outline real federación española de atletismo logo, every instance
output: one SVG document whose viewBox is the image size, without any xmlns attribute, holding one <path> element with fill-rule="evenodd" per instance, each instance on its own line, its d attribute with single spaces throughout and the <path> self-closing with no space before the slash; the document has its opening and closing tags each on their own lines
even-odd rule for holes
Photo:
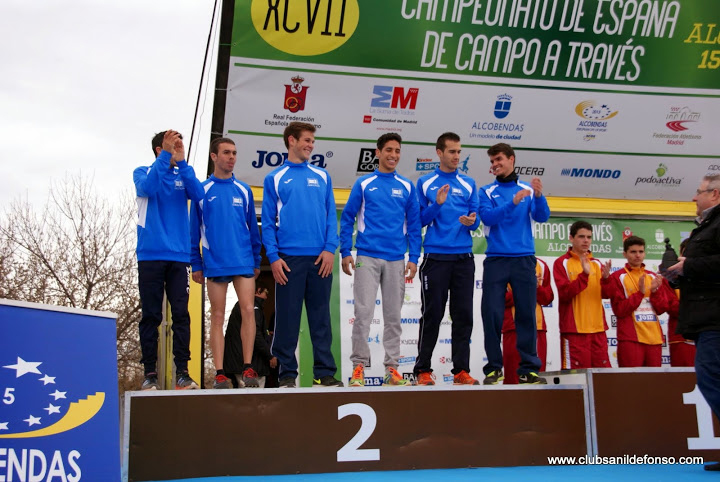
<svg viewBox="0 0 720 482">
<path fill-rule="evenodd" d="M 2 363 L 6 358 L 0 360 L 0 386 L 3 390 L 0 394 L 0 439 L 34 438 L 58 434 L 77 428 L 91 419 L 99 412 L 105 400 L 105 392 L 97 392 L 91 395 L 71 393 L 72 382 L 50 374 L 39 369 L 43 362 L 35 361 L 26 361 L 18 355 L 15 363 L 10 364 Z"/>
<path fill-rule="evenodd" d="M 343 45 L 354 33 L 359 21 L 359 9 L 358 0 L 319 0 L 303 2 L 284 0 L 253 0 L 251 6 L 251 14 L 253 25 L 260 36 L 269 44 L 279 50 L 293 55 L 306 56 L 320 55 L 334 50 Z"/>
</svg>

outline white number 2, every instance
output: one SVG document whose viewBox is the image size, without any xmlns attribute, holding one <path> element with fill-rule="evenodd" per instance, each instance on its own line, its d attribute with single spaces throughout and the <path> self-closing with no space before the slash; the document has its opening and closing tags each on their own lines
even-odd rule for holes
<svg viewBox="0 0 720 482">
<path fill-rule="evenodd" d="M 356 415 L 360 417 L 362 422 L 360 429 L 350 441 L 337 451 L 337 462 L 360 461 L 373 461 L 380 460 L 380 449 L 358 449 L 372 434 L 376 426 L 377 420 L 375 411 L 369 405 L 358 403 L 350 403 L 338 407 L 338 421 L 349 415 Z"/>
</svg>

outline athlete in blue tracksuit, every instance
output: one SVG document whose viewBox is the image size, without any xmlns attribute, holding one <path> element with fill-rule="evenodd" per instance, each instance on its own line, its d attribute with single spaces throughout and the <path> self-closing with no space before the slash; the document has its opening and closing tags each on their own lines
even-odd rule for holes
<svg viewBox="0 0 720 482">
<path fill-rule="evenodd" d="M 436 144 L 440 165 L 435 171 L 421 177 L 417 182 L 422 223 L 427 229 L 424 241 L 424 256 L 420 271 L 422 295 L 422 311 L 419 330 L 418 355 L 414 369 L 419 385 L 434 385 L 431 364 L 432 353 L 435 347 L 449 294 L 450 298 L 450 316 L 452 320 L 452 352 L 454 384 L 478 384 L 477 380 L 469 376 L 470 342 L 473 326 L 473 304 L 475 263 L 473 258 L 471 233 L 478 228 L 480 221 L 478 215 L 478 195 L 474 179 L 457 171 L 461 150 L 460 137 L 448 131 L 439 137 Z"/>
<path fill-rule="evenodd" d="M 331 179 L 326 170 L 309 164 L 308 160 L 313 150 L 315 125 L 292 121 L 285 129 L 284 138 L 289 157 L 284 164 L 271 172 L 265 177 L 262 210 L 263 241 L 276 284 L 275 317 L 275 328 L 272 352 L 279 362 L 279 386 L 286 388 L 295 387 L 298 367 L 295 351 L 297 346 L 303 300 L 305 304 L 314 354 L 314 385 L 342 386 L 342 382 L 333 378 L 337 369 L 331 350 L 332 336 L 329 303 L 332 280 L 332 271 L 338 242 L 336 209 Z"/>
<path fill-rule="evenodd" d="M 404 301 L 405 279 L 414 277 L 421 248 L 421 226 L 416 192 L 411 182 L 396 172 L 396 166 L 400 159 L 401 137 L 393 132 L 379 137 L 377 144 L 378 168 L 374 173 L 363 176 L 355 182 L 341 217 L 341 231 L 340 235 L 343 272 L 352 276 L 351 267 L 355 269 L 353 286 L 355 317 L 352 333 L 352 353 L 350 357 L 354 367 L 350 382 L 351 386 L 362 386 L 364 382 L 364 367 L 370 365 L 370 352 L 368 340 L 379 285 L 383 300 L 383 335 L 385 376 L 383 381 L 387 385 L 405 385 L 409 383 L 397 371 L 400 355 L 400 344 L 402 331 L 401 310 Z M 352 236 L 356 218 L 358 232 L 355 244 L 357 251 L 357 265 L 351 256 Z M 405 263 L 406 250 L 409 254 L 407 267 Z"/>
<path fill-rule="evenodd" d="M 139 333 L 145 377 L 142 389 L 159 389 L 156 370 L 157 356 L 158 328 L 162 320 L 163 293 L 167 294 L 171 307 L 173 322 L 173 353 L 178 376 L 176 388 L 197 388 L 195 382 L 187 376 L 187 365 L 190 358 L 190 321 L 187 307 L 190 273 L 190 237 L 187 199 L 197 201 L 203 196 L 203 189 L 193 170 L 184 159 L 184 148 L 180 134 L 171 130 L 155 134 L 151 144 L 157 159 L 151 166 L 135 168 L 133 176 L 137 197 L 138 211 L 137 232 L 138 284 L 142 308 L 142 316 L 139 326 Z"/>
<path fill-rule="evenodd" d="M 221 179 L 213 175 L 202 183 L 205 194 L 203 199 L 193 205 L 191 221 L 192 249 L 191 263 L 193 271 L 202 271 L 205 277 L 210 278 L 243 275 L 254 275 L 254 270 L 260 268 L 260 258 L 261 242 L 255 212 L 253 195 L 250 186 L 235 178 L 234 173 L 230 178 Z M 202 242 L 202 254 L 199 250 Z"/>
<path fill-rule="evenodd" d="M 214 165 L 214 173 L 203 184 L 204 198 L 193 205 L 191 220 L 193 279 L 200 284 L 206 276 L 211 319 L 210 340 L 214 364 L 217 371 L 214 388 L 232 388 L 232 381 L 224 374 L 224 337 L 223 330 L 228 283 L 232 283 L 237 295 L 242 318 L 241 335 L 246 341 L 243 345 L 243 367 L 242 376 L 243 386 L 258 387 L 257 375 L 251 365 L 253 342 L 255 336 L 254 307 L 255 279 L 259 274 L 261 245 L 252 192 L 248 185 L 236 179 L 233 172 L 237 156 L 234 140 L 227 138 L 218 138 L 211 141 L 210 156 Z M 202 255 L 199 249 L 202 243 Z"/>
<path fill-rule="evenodd" d="M 541 364 L 536 351 L 536 323 L 535 316 L 537 281 L 535 269 L 536 263 L 531 221 L 544 222 L 549 219 L 550 211 L 546 199 L 542 194 L 542 184 L 539 178 L 534 178 L 529 185 L 519 181 L 514 171 L 515 155 L 509 144 L 501 143 L 491 147 L 488 151 L 493 173 L 497 176 L 496 181 L 481 188 L 479 195 L 479 212 L 487 242 L 486 258 L 484 262 L 482 309 L 486 353 L 488 361 L 484 368 L 485 384 L 497 384 L 504 378 L 502 374 L 503 359 L 500 345 L 507 284 L 511 286 L 514 298 L 517 345 L 521 360 L 518 370 L 519 383 L 546 383 L 545 379 L 537 376 Z"/>
</svg>

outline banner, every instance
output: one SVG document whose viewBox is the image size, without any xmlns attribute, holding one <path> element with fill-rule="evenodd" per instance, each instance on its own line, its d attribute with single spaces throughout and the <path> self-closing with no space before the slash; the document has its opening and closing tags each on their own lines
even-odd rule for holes
<svg viewBox="0 0 720 482">
<path fill-rule="evenodd" d="M 116 333 L 115 315 L 111 314 L 28 303 L 0 300 L 0 413 L 0 481 L 120 481 L 120 449 Z"/>
<path fill-rule="evenodd" d="M 230 50 L 222 49 L 219 68 L 224 84 L 222 132 L 239 144 L 235 176 L 256 186 L 288 156 L 280 134 L 288 123 L 301 120 L 315 125 L 317 142 L 311 162 L 330 171 L 335 187 L 350 188 L 357 177 L 373 170 L 375 141 L 384 132 L 398 132 L 404 139 L 399 172 L 415 180 L 438 165 L 434 142 L 443 131 L 459 133 L 463 146 L 461 169 L 482 185 L 492 181 L 486 147 L 504 141 L 517 149 L 516 166 L 521 177 L 542 176 L 546 195 L 557 196 L 690 201 L 702 175 L 720 172 L 720 146 L 713 134 L 720 126 L 720 5 L 714 2 L 642 0 L 396 0 L 309 0 L 305 2 L 237 0 L 234 5 Z"/>
</svg>

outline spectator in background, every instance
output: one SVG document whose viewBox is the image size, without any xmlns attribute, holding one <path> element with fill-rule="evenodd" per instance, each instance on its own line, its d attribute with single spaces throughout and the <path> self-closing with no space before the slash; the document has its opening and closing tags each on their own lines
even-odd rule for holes
<svg viewBox="0 0 720 482">
<path fill-rule="evenodd" d="M 546 368 L 547 352 L 547 325 L 542 307 L 551 304 L 554 299 L 550 278 L 551 276 L 547 264 L 538 258 L 536 267 L 537 285 L 537 303 L 536 307 L 537 339 L 537 352 L 541 362 L 540 372 L 544 372 Z M 503 360 L 505 375 L 504 384 L 518 384 L 517 370 L 520 360 L 516 345 L 517 339 L 514 320 L 515 312 L 511 288 L 509 284 L 505 300 L 506 304 L 502 331 L 503 353 Z"/>
</svg>

